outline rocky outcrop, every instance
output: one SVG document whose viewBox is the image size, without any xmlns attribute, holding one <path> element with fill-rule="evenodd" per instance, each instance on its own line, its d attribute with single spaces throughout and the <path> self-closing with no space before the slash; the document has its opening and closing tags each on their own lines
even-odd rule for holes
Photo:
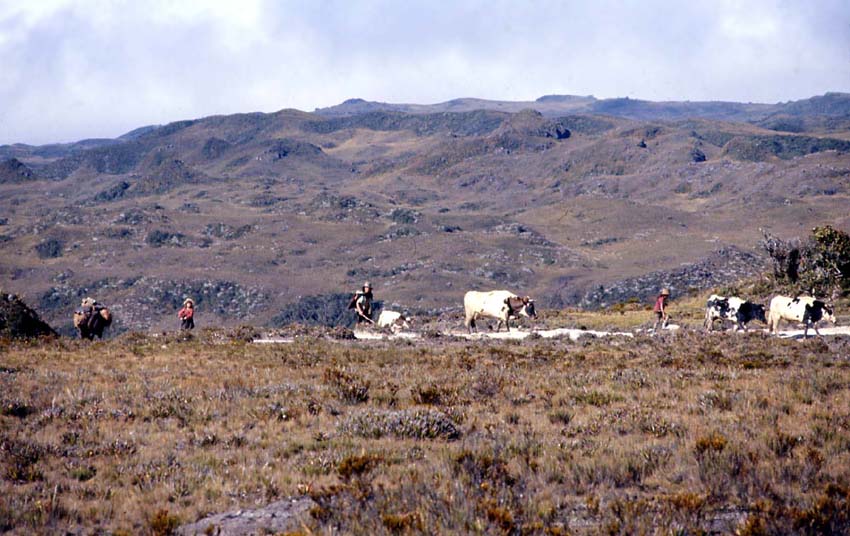
<svg viewBox="0 0 850 536">
<path fill-rule="evenodd" d="M 36 179 L 36 178 L 32 170 L 26 165 L 15 158 L 10 158 L 1 162 L 0 163 L 0 183 L 12 183 L 23 182 Z"/>
<path fill-rule="evenodd" d="M 850 152 L 850 141 L 832 138 L 825 138 L 791 135 L 777 135 L 773 136 L 738 136 L 730 140 L 724 147 L 724 155 L 738 160 L 760 162 L 776 157 L 783 159 L 789 159 L 819 152 L 831 150 L 841 153 Z"/>
<path fill-rule="evenodd" d="M 18 339 L 45 336 L 55 336 L 56 332 L 46 323 L 40 319 L 39 315 L 22 301 L 18 296 L 0 291 L 0 337 Z"/>
<path fill-rule="evenodd" d="M 277 534 L 297 530 L 309 516 L 309 510 L 317 504 L 308 497 L 295 497 L 272 503 L 262 508 L 254 510 L 240 510 L 209 516 L 193 523 L 181 526 L 177 529 L 176 534 L 183 536 L 189 536 L 209 534 L 235 536 L 261 534 Z"/>
<path fill-rule="evenodd" d="M 669 288 L 674 297 L 696 290 L 702 290 L 732 284 L 741 280 L 763 273 L 767 267 L 767 260 L 763 257 L 732 246 L 721 249 L 701 261 L 683 266 L 674 270 L 652 272 L 638 277 L 618 281 L 596 287 L 582 294 L 560 297 L 560 303 L 552 304 L 559 306 L 569 305 L 592 309 L 604 307 L 634 299 L 647 303 L 652 301 L 663 286 Z"/>
</svg>

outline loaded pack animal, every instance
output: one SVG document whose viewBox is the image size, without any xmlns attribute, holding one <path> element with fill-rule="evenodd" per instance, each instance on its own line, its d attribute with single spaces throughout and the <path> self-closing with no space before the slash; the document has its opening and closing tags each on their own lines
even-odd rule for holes
<svg viewBox="0 0 850 536">
<path fill-rule="evenodd" d="M 507 290 L 498 290 L 489 292 L 469 291 L 464 295 L 465 324 L 470 334 L 476 329 L 475 320 L 480 317 L 490 317 L 498 320 L 496 331 L 498 332 L 503 323 L 509 333 L 510 329 L 509 323 L 510 319 L 522 316 L 533 318 L 536 314 L 533 300 L 529 296 L 521 297 Z"/>
<path fill-rule="evenodd" d="M 721 320 L 721 323 L 726 320 L 730 320 L 735 322 L 734 331 L 740 329 L 746 332 L 748 323 L 754 320 L 758 320 L 763 323 L 767 324 L 765 309 L 764 305 L 754 303 L 735 296 L 729 297 L 725 297 L 713 294 L 707 299 L 704 327 L 707 331 L 711 331 L 716 320 Z"/>
<path fill-rule="evenodd" d="M 768 321 L 768 325 L 770 333 L 777 333 L 780 321 L 801 322 L 805 324 L 804 333 L 804 338 L 808 337 L 808 328 L 813 327 L 816 334 L 820 336 L 817 326 L 818 322 L 825 320 L 831 323 L 836 324 L 833 306 L 812 297 L 801 296 L 792 298 L 785 296 L 776 296 L 771 300 Z"/>
<path fill-rule="evenodd" d="M 409 316 L 405 316 L 401 313 L 396 311 L 382 310 L 378 318 L 377 325 L 380 328 L 389 328 L 394 334 L 406 329 L 410 329 L 412 320 Z"/>
<path fill-rule="evenodd" d="M 104 330 L 112 324 L 112 315 L 108 308 L 90 298 L 86 298 L 83 302 L 80 308 L 76 309 L 73 314 L 73 322 L 74 326 L 79 332 L 81 339 L 93 340 L 95 337 L 102 338 Z"/>
</svg>

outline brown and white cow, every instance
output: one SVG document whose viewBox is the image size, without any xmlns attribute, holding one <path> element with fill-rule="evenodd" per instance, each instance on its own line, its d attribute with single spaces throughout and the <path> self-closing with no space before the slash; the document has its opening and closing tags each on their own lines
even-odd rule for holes
<svg viewBox="0 0 850 536">
<path fill-rule="evenodd" d="M 531 317 L 536 317 L 536 313 L 533 300 L 529 297 L 521 297 L 507 290 L 498 290 L 489 292 L 469 291 L 464 295 L 465 324 L 471 334 L 476 327 L 475 322 L 478 317 L 490 317 L 498 320 L 496 331 L 498 332 L 503 323 L 510 332 L 509 320 L 520 316 Z"/>
<path fill-rule="evenodd" d="M 770 333 L 777 333 L 779 325 L 781 321 L 801 322 L 805 324 L 804 337 L 806 339 L 809 327 L 813 327 L 816 334 L 820 335 L 816 324 L 823 319 L 834 324 L 836 322 L 833 307 L 825 302 L 811 297 L 802 296 L 793 298 L 785 296 L 776 296 L 771 300 L 768 321 L 768 325 Z"/>
<path fill-rule="evenodd" d="M 389 328 L 394 334 L 406 329 L 410 329 L 412 320 L 409 316 L 405 316 L 401 313 L 396 311 L 382 310 L 377 321 L 377 326 L 380 328 Z"/>
</svg>

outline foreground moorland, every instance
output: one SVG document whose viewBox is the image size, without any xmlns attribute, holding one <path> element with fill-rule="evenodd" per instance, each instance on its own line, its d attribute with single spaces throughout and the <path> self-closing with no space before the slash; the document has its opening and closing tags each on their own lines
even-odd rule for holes
<svg viewBox="0 0 850 536">
<path fill-rule="evenodd" d="M 188 339 L 129 334 L 108 342 L 88 344 L 61 339 L 30 343 L 2 343 L 0 354 L 0 494 L 0 531 L 163 535 L 212 513 L 253 509 L 289 497 L 301 497 L 311 505 L 290 529 L 302 533 L 507 533 L 511 534 L 739 532 L 743 534 L 847 533 L 850 524 L 850 338 L 782 340 L 762 335 L 705 334 L 684 330 L 652 338 L 461 342 L 447 337 L 370 343 L 302 337 L 286 345 L 255 345 L 237 336 L 203 331 Z"/>
</svg>

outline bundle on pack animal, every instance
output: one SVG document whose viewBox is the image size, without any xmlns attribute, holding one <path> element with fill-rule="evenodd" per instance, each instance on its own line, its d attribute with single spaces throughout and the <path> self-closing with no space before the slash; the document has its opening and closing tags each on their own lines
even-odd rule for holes
<svg viewBox="0 0 850 536">
<path fill-rule="evenodd" d="M 793 322 L 801 322 L 805 324 L 804 333 L 804 338 L 807 338 L 809 327 L 813 327 L 818 337 L 820 334 L 817 328 L 817 323 L 823 320 L 836 324 L 833 306 L 812 297 L 798 297 L 776 296 L 771 300 L 768 321 L 768 325 L 770 333 L 777 333 L 779 325 L 782 320 Z"/>
<path fill-rule="evenodd" d="M 755 319 L 767 324 L 764 305 L 754 303 L 735 296 L 729 298 L 712 294 L 708 299 L 706 305 L 706 311 L 704 325 L 706 331 L 711 331 L 716 320 L 730 320 L 735 322 L 735 330 L 741 329 L 746 332 L 748 323 Z"/>
<path fill-rule="evenodd" d="M 531 317 L 536 317 L 536 313 L 533 300 L 529 297 L 520 297 L 506 289 L 486 292 L 470 291 L 464 295 L 465 324 L 471 334 L 476 327 L 475 322 L 478 317 L 490 317 L 498 320 L 496 331 L 498 332 L 503 322 L 508 332 L 510 331 L 509 320 L 520 316 Z"/>
<path fill-rule="evenodd" d="M 74 311 L 73 316 L 73 322 L 74 326 L 78 331 L 82 339 L 93 340 L 95 337 L 102 338 L 104 330 L 111 325 L 112 319 L 112 315 L 108 308 L 102 305 L 92 301 L 87 303 Z"/>
<path fill-rule="evenodd" d="M 380 328 L 389 328 L 394 334 L 406 329 L 410 329 L 412 320 L 409 316 L 402 315 L 402 313 L 394 311 L 382 310 L 377 321 L 377 326 Z"/>
</svg>

